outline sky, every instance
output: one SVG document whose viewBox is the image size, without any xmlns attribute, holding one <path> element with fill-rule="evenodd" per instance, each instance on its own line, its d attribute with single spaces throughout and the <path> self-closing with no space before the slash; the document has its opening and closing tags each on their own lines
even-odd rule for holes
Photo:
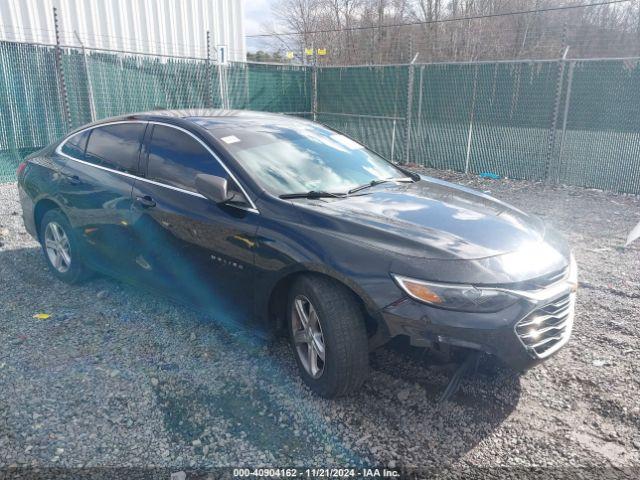
<svg viewBox="0 0 640 480">
<path fill-rule="evenodd" d="M 244 0 L 245 33 L 248 35 L 255 34 L 264 33 L 262 26 L 265 22 L 269 23 L 274 19 L 271 10 L 271 5 L 274 0 Z M 247 38 L 247 51 L 254 51 L 264 47 L 263 42 L 259 39 Z"/>
</svg>

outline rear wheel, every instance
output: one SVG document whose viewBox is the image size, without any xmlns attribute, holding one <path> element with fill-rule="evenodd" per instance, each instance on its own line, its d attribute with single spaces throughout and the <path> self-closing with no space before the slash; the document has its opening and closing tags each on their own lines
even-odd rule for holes
<svg viewBox="0 0 640 480">
<path fill-rule="evenodd" d="M 306 275 L 297 279 L 289 292 L 288 313 L 289 332 L 294 354 L 303 380 L 312 390 L 322 396 L 329 398 L 348 394 L 355 391 L 362 385 L 368 374 L 368 343 L 363 312 L 352 293 L 343 286 L 326 277 Z"/>
<path fill-rule="evenodd" d="M 78 244 L 68 220 L 59 210 L 55 209 L 46 212 L 43 217 L 40 226 L 40 241 L 49 268 L 56 277 L 67 283 L 74 284 L 88 277 L 88 272 L 86 268 L 83 264 L 80 257 Z"/>
</svg>

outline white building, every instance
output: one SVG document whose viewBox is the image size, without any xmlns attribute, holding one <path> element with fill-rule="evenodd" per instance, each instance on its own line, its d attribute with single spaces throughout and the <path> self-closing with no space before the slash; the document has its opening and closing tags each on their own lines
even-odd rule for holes
<svg viewBox="0 0 640 480">
<path fill-rule="evenodd" d="M 56 44 L 53 8 L 57 7 L 59 27 L 61 32 L 61 44 L 116 50 L 180 56 L 206 57 L 207 31 L 210 32 L 212 56 L 216 55 L 216 47 L 224 46 L 227 61 L 244 61 L 246 53 L 243 16 L 243 0 L 0 0 L 0 40 L 50 44 Z"/>
</svg>

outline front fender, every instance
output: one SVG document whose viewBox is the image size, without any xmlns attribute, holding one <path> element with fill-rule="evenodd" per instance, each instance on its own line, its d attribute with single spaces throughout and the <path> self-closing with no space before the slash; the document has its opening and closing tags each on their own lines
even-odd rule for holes
<svg viewBox="0 0 640 480">
<path fill-rule="evenodd" d="M 328 276 L 341 283 L 354 292 L 362 301 L 368 313 L 375 318 L 381 318 L 380 310 L 403 295 L 389 275 L 389 258 L 380 251 L 375 251 L 364 246 L 354 237 L 333 234 L 330 230 L 314 227 L 301 222 L 295 208 L 277 211 L 271 210 L 266 206 L 259 206 L 262 215 L 256 238 L 255 256 L 256 282 L 256 316 L 260 319 L 269 320 L 269 304 L 273 292 L 280 294 L 278 287 L 293 275 L 305 272 L 312 272 Z"/>
<path fill-rule="evenodd" d="M 376 320 L 382 320 L 382 308 L 372 297 L 370 293 L 366 290 L 356 281 L 340 272 L 330 268 L 322 264 L 312 263 L 297 263 L 288 266 L 279 271 L 265 277 L 256 286 L 257 295 L 256 300 L 257 314 L 259 318 L 265 319 L 269 319 L 270 307 L 272 301 L 284 301 L 286 297 L 286 291 L 282 287 L 290 284 L 290 281 L 297 275 L 307 273 L 323 275 L 331 278 L 351 290 L 362 302 L 368 314 Z M 282 295 L 281 299 L 273 299 L 272 295 Z"/>
</svg>

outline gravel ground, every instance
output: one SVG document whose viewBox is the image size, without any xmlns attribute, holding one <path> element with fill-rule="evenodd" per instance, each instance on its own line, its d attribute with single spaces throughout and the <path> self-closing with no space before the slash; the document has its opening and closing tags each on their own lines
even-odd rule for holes
<svg viewBox="0 0 640 480">
<path fill-rule="evenodd" d="M 464 382 L 461 391 L 448 404 L 436 404 L 452 368 L 415 353 L 386 348 L 372 355 L 373 373 L 359 395 L 330 402 L 312 395 L 298 378 L 292 356 L 284 340 L 270 340 L 235 326 L 223 325 L 196 312 L 106 278 L 97 278 L 81 286 L 67 286 L 50 276 L 37 244 L 24 232 L 15 184 L 0 187 L 0 466 L 79 467 L 102 466 L 163 466 L 174 470 L 220 466 L 412 466 L 473 472 L 475 467 L 563 467 L 565 472 L 589 472 L 574 467 L 599 468 L 616 476 L 631 475 L 630 467 L 640 468 L 640 323 L 640 243 L 623 249 L 626 234 L 640 219 L 640 198 L 571 187 L 552 187 L 521 181 L 493 181 L 436 170 L 433 175 L 481 189 L 540 216 L 564 233 L 575 250 L 581 277 L 573 339 L 551 360 L 520 377 L 486 359 L 475 377 Z M 36 313 L 52 314 L 47 320 L 34 319 Z M 501 469 L 499 475 L 513 474 L 513 470 Z"/>
</svg>

